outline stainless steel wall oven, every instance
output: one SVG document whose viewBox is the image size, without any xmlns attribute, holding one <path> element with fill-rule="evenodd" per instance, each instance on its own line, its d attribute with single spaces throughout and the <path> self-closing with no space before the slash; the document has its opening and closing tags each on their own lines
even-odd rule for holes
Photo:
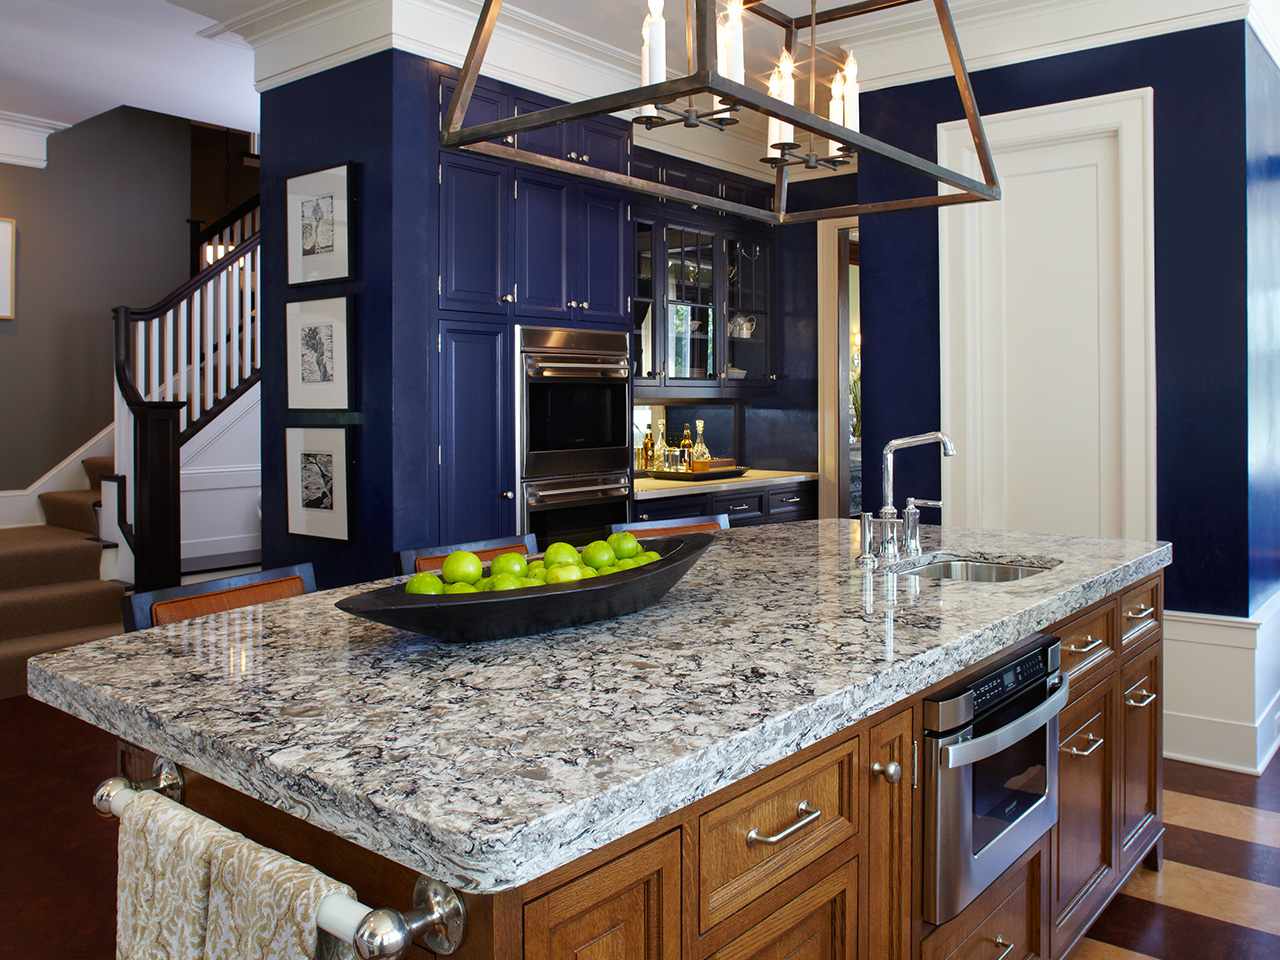
<svg viewBox="0 0 1280 960">
<path fill-rule="evenodd" d="M 1068 700 L 1068 682 L 1060 671 L 1060 647 L 1056 638 L 1044 636 L 1035 650 L 957 690 L 924 703 L 925 751 L 925 920 L 937 924 L 955 917 L 1057 822 L 1058 796 L 1058 716 Z"/>
</svg>

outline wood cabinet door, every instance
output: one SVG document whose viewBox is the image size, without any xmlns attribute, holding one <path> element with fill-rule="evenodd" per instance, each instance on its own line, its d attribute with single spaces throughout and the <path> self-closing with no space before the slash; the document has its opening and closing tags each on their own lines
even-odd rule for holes
<svg viewBox="0 0 1280 960">
<path fill-rule="evenodd" d="M 912 876 L 914 714 L 909 708 L 871 728 L 866 755 L 868 786 L 868 863 L 869 889 L 866 925 L 869 937 L 868 956 L 881 960 L 911 960 Z M 885 772 L 875 772 L 872 768 L 877 762 L 887 768 L 891 762 L 901 765 L 901 777 L 893 784 Z"/>
<path fill-rule="evenodd" d="M 441 309 L 508 315 L 511 304 L 504 297 L 514 298 L 514 284 L 510 275 L 511 172 L 503 165 L 475 157 L 449 154 L 442 157 L 440 174 L 441 274 L 439 300 Z"/>
<path fill-rule="evenodd" d="M 854 859 L 824 879 L 817 882 L 797 898 L 713 954 L 710 960 L 856 960 L 859 955 L 857 939 L 858 922 L 858 860 Z"/>
<path fill-rule="evenodd" d="M 622 324 L 630 322 L 627 307 L 628 270 L 626 204 L 622 193 L 582 186 L 579 191 L 579 220 L 574 236 L 578 279 L 571 282 L 574 297 L 580 302 L 579 315 L 585 320 Z"/>
<path fill-rule="evenodd" d="M 1160 818 L 1162 785 L 1162 724 L 1161 719 L 1162 643 L 1156 642 L 1125 668 L 1118 679 L 1122 738 L 1122 759 L 1120 832 L 1123 870 L 1127 868 L 1143 850 L 1149 831 Z"/>
<path fill-rule="evenodd" d="M 515 502 L 505 494 L 515 489 L 511 328 L 503 324 L 442 321 L 440 325 L 438 389 L 441 414 L 440 487 L 440 542 L 447 544 L 506 536 L 515 534 Z"/>
<path fill-rule="evenodd" d="M 681 952 L 680 937 L 680 832 L 674 831 L 524 906 L 524 960 L 679 960 Z"/>
<path fill-rule="evenodd" d="M 1115 712 L 1115 684 L 1106 680 L 1062 712 L 1059 729 L 1059 821 L 1053 832 L 1052 895 L 1054 923 L 1054 956 L 1059 956 L 1076 938 L 1118 879 L 1114 820 L 1119 736 Z"/>
<path fill-rule="evenodd" d="M 516 225 L 515 259 L 516 265 L 515 312 L 517 316 L 541 319 L 566 319 L 572 315 L 569 273 L 569 255 L 573 202 L 576 192 L 569 180 L 550 174 L 518 168 L 515 173 Z"/>
</svg>

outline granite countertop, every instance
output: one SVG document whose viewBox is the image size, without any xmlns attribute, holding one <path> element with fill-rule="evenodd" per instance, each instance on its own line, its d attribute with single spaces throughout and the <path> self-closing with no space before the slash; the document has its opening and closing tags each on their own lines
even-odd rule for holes
<svg viewBox="0 0 1280 960">
<path fill-rule="evenodd" d="M 644 500 L 732 491 L 748 487 L 784 486 L 818 479 L 818 473 L 799 471 L 749 469 L 742 477 L 715 481 L 690 481 L 668 480 L 638 477 L 633 481 L 633 499 Z"/>
<path fill-rule="evenodd" d="M 1160 569 L 1172 560 L 1168 544 L 924 528 L 925 551 L 1025 561 L 1046 571 L 1007 585 L 935 581 L 860 568 L 857 526 L 848 520 L 823 520 L 726 531 L 658 606 L 623 618 L 548 634 L 475 645 L 447 645 L 354 618 L 335 609 L 334 602 L 367 586 L 329 591 L 98 641 L 30 661 L 29 685 L 32 696 L 407 866 L 467 891 L 494 892 L 527 882 L 689 804 L 999 652 L 1027 635 Z"/>
</svg>

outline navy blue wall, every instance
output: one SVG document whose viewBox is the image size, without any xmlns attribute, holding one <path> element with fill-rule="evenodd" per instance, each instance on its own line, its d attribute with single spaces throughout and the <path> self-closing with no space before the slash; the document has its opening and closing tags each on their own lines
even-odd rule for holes
<svg viewBox="0 0 1280 960">
<path fill-rule="evenodd" d="M 1250 613 L 1245 363 L 1244 23 L 1235 22 L 978 72 L 972 76 L 980 110 L 990 114 L 1144 87 L 1154 87 L 1155 131 L 1157 425 L 1158 429 L 1157 531 L 1175 544 L 1175 562 L 1167 574 L 1167 603 L 1175 609 L 1234 615 Z M 940 411 L 938 212 L 927 210 L 866 217 L 861 224 L 861 289 L 865 450 L 878 451 L 889 438 L 938 428 Z M 862 112 L 865 132 L 928 158 L 936 158 L 937 124 L 964 117 L 954 83 L 950 78 L 864 94 Z M 858 171 L 859 200 L 869 201 L 934 192 L 936 185 L 887 161 L 865 155 Z M 898 488 L 923 497 L 941 493 L 937 452 L 916 452 L 899 457 Z M 879 457 L 867 456 L 863 479 L 870 490 L 879 486 Z"/>
<path fill-rule="evenodd" d="M 395 51 L 373 55 L 273 90 L 262 96 L 263 311 L 266 319 L 262 347 L 262 529 L 264 566 L 313 560 L 321 587 L 392 573 L 392 545 L 403 537 L 429 543 L 435 514 L 426 464 L 429 450 L 427 273 L 431 259 L 429 222 L 433 159 L 429 152 L 426 60 Z M 287 300 L 348 295 L 354 296 L 353 364 L 356 392 L 351 404 L 364 422 L 348 431 L 351 504 L 349 542 L 293 536 L 287 532 L 285 426 L 317 421 L 288 419 L 283 328 Z M 291 292 L 287 285 L 284 207 L 286 177 L 342 163 L 352 163 L 353 282 L 314 285 Z M 421 492 L 418 498 L 395 495 L 406 488 Z M 392 504 L 398 502 L 406 509 L 392 516 Z"/>
<path fill-rule="evenodd" d="M 1250 599 L 1254 612 L 1280 587 L 1280 70 L 1250 28 L 1246 40 L 1247 161 L 1248 273 L 1248 342 Z"/>
</svg>

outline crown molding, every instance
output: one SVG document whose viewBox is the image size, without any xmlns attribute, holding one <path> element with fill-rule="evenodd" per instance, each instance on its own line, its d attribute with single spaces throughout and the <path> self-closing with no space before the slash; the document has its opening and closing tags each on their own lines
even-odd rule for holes
<svg viewBox="0 0 1280 960">
<path fill-rule="evenodd" d="M 1260 22 L 1275 24 L 1280 0 L 953 0 L 952 7 L 961 44 L 970 72 L 1215 24 L 1259 18 Z M 865 92 L 953 75 L 934 13 L 914 4 L 860 20 L 850 20 L 824 38 L 856 53 Z"/>
<path fill-rule="evenodd" d="M 1275 63 L 1280 67 L 1280 0 L 1255 0 L 1250 5 L 1248 20 L 1259 40 L 1267 50 Z"/>
<path fill-rule="evenodd" d="M 43 169 L 47 166 L 47 139 L 52 134 L 68 128 L 69 124 L 0 110 L 0 163 Z"/>
</svg>

